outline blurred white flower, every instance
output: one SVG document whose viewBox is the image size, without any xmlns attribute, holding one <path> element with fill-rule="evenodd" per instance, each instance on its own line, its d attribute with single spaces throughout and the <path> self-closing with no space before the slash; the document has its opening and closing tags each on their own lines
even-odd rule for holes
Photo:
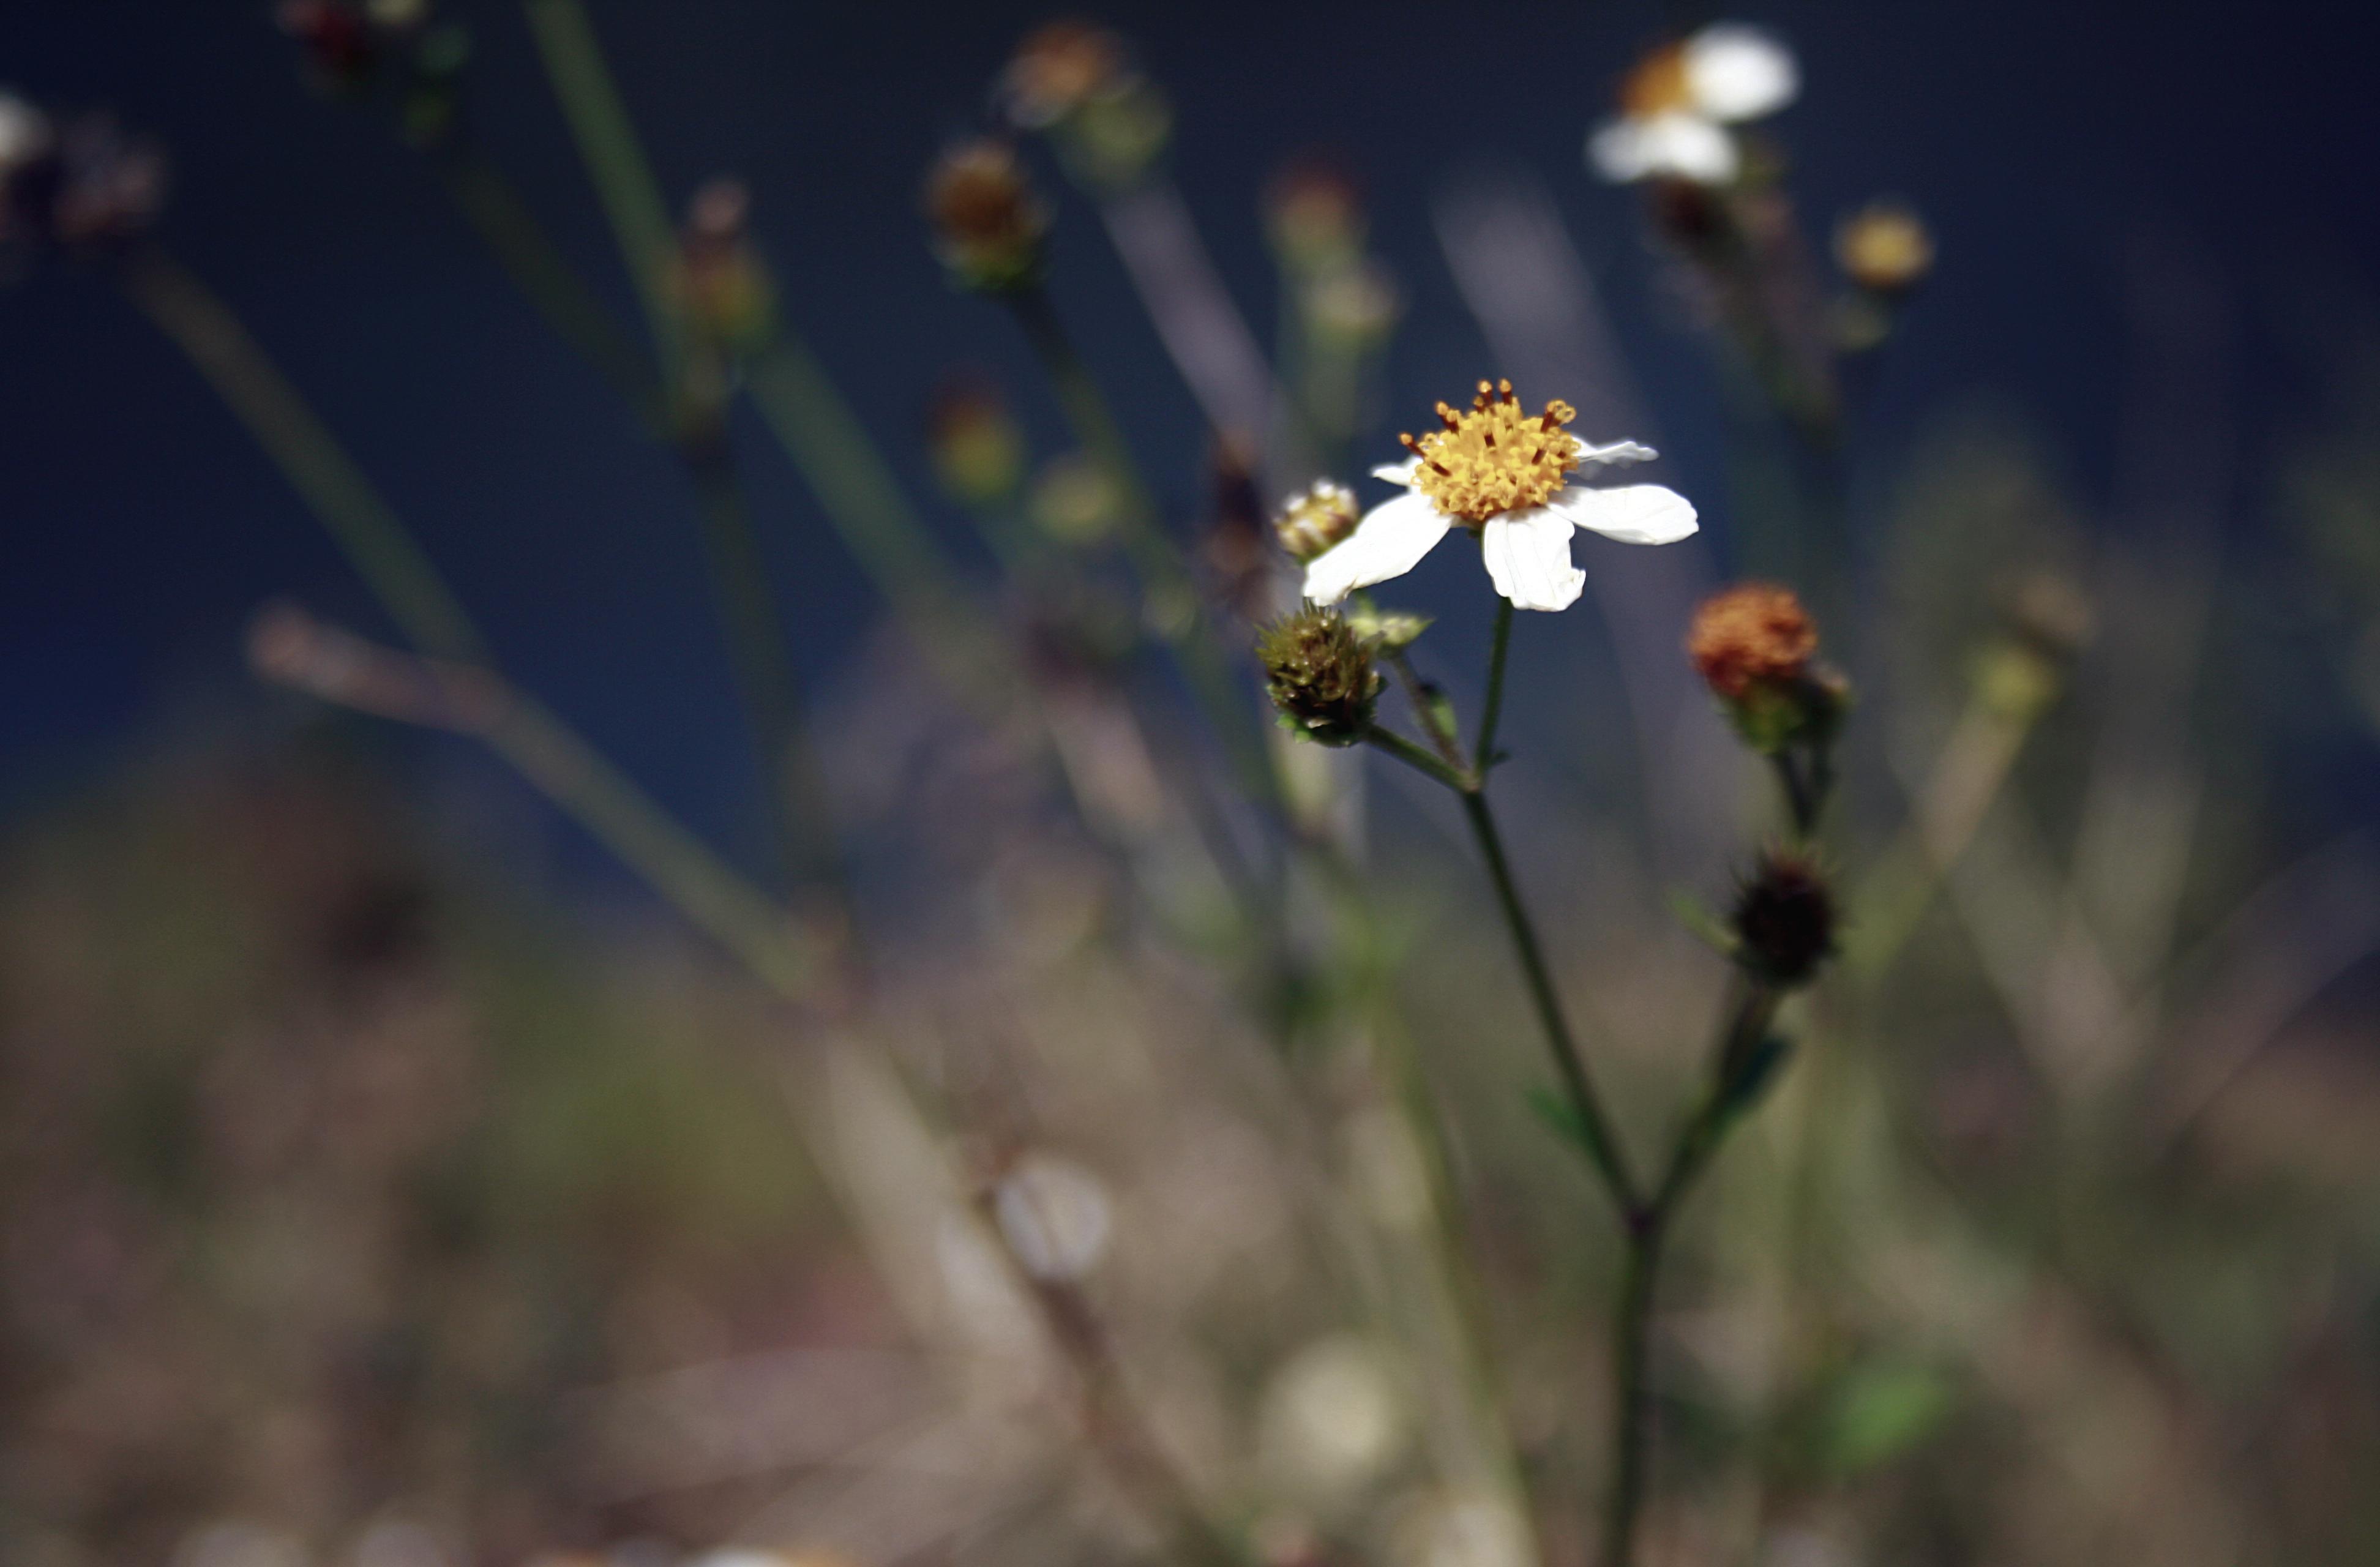
<svg viewBox="0 0 2380 1567">
<path fill-rule="evenodd" d="M 1263 1398 L 1260 1446 L 1269 1469 L 1317 1500 L 1344 1496 L 1383 1473 L 1403 1450 L 1412 1427 L 1390 1361 L 1378 1346 L 1354 1334 L 1336 1334 L 1314 1342 L 1298 1352 L 1273 1377 Z"/>
<path fill-rule="evenodd" d="M 1392 1555 L 1401 1567 L 1525 1567 L 1537 1557 L 1526 1522 L 1503 1501 L 1486 1494 L 1456 1493 L 1426 1497 L 1399 1517 Z"/>
<path fill-rule="evenodd" d="M 1653 53 L 1639 63 L 1621 86 L 1621 113 L 1594 129 L 1586 144 L 1589 164 L 1609 180 L 1623 184 L 1658 176 L 1721 185 L 1734 178 L 1742 164 L 1739 147 L 1729 127 L 1764 117 L 1787 106 L 1799 92 L 1799 70 L 1792 53 L 1773 34 L 1743 24 L 1718 23 Z"/>
<path fill-rule="evenodd" d="M 1375 468 L 1375 476 L 1406 487 L 1407 492 L 1370 511 L 1344 541 L 1308 562 L 1303 593 L 1315 603 L 1334 603 L 1354 590 L 1408 573 L 1458 523 L 1478 535 L 1487 569 L 1498 592 L 1518 608 L 1559 612 L 1578 600 L 1585 579 L 1570 556 L 1571 533 L 1581 527 L 1627 543 L 1671 543 L 1697 531 L 1696 510 L 1666 487 L 1649 484 L 1595 488 L 1565 484 L 1569 474 L 1584 466 L 1618 465 L 1651 459 L 1655 452 L 1632 441 L 1595 447 L 1566 432 L 1575 410 L 1555 400 L 1538 417 L 1523 414 L 1508 383 L 1481 383 L 1470 409 L 1458 412 L 1441 402 L 1437 409 L 1443 428 L 1420 438 L 1401 437 L 1413 455 L 1406 462 Z"/>
<path fill-rule="evenodd" d="M 1069 1282 L 1082 1279 L 1096 1266 L 1105 1250 L 1111 1230 L 1111 1207 L 1099 1177 L 1072 1161 L 1038 1151 L 1022 1157 L 999 1183 L 992 1204 L 998 1226 L 1019 1265 L 1033 1278 L 1048 1282 Z"/>
<path fill-rule="evenodd" d="M 6 90 L 0 90 L 0 180 L 6 180 L 15 170 L 44 153 L 52 143 L 52 129 L 47 116 L 29 101 Z"/>
</svg>

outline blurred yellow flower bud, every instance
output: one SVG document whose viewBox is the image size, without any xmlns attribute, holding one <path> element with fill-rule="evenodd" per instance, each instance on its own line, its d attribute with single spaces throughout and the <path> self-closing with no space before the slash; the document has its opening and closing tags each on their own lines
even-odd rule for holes
<svg viewBox="0 0 2380 1567">
<path fill-rule="evenodd" d="M 1837 228 L 1834 243 L 1836 260 L 1847 277 L 1859 288 L 1876 294 L 1895 295 L 1906 292 L 1924 281 L 1934 266 L 1935 248 L 1930 231 L 1912 209 L 1896 201 L 1878 200 L 1844 220 Z"/>
</svg>

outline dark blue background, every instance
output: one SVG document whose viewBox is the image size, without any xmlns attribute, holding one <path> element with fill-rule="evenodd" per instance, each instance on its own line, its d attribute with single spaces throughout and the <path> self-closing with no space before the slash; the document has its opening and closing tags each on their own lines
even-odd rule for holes
<svg viewBox="0 0 2380 1567">
<path fill-rule="evenodd" d="M 748 844 L 751 784 L 680 474 L 517 298 L 386 121 L 310 95 L 265 5 L 14 0 L 0 31 L 0 79 L 56 106 L 107 105 L 169 144 L 176 169 L 164 241 L 225 293 L 427 541 L 518 674 L 709 832 Z M 1980 393 L 2022 408 L 2057 441 L 2086 494 L 2105 493 L 2122 383 L 2119 253 L 2143 224 L 2205 255 L 2239 322 L 2235 395 L 2249 467 L 2231 510 L 2242 530 L 2260 526 L 2256 462 L 2303 397 L 2287 346 L 2292 305 L 2311 288 L 2368 293 L 2380 245 L 2372 193 L 2380 111 L 2350 13 L 2266 7 L 2083 7 L 2023 0 L 1749 9 L 1802 50 L 1805 97 L 1779 121 L 1814 224 L 1883 190 L 1913 198 L 1937 226 L 1946 262 L 1896 351 L 1866 442 L 1885 456 L 1934 407 Z M 0 294 L 0 805 L 67 791 L 160 716 L 239 690 L 238 631 L 260 601 L 284 594 L 369 628 L 381 624 L 308 513 L 177 354 L 92 270 L 54 266 Z M 1318 142 L 1340 150 L 1369 183 L 1378 245 L 1401 273 L 1412 307 L 1392 362 L 1394 407 L 1421 407 L 1488 367 L 1427 227 L 1433 183 L 1483 157 L 1527 164 L 1548 182 L 1609 296 L 1688 486 L 1724 489 L 1707 356 L 1652 303 L 1631 199 L 1588 180 L 1578 150 L 1621 68 L 1664 18 L 1649 5 L 1332 6 L 1106 6 L 1180 104 L 1175 170 L 1242 305 L 1269 332 L 1273 291 L 1256 213 L 1261 181 L 1285 154 Z M 747 176 L 790 310 L 925 499 L 933 492 L 910 433 L 936 372 L 963 358 L 1033 381 L 1006 321 L 948 289 L 921 242 L 914 190 L 935 146 L 979 114 L 985 82 L 1042 6 L 593 1 L 592 9 L 674 200 L 722 168 Z M 455 5 L 479 43 L 471 104 L 485 140 L 632 322 L 633 306 L 515 6 Z M 1198 495 L 1199 425 L 1087 213 L 1069 197 L 1057 239 L 1056 286 L 1089 352 L 1118 390 L 1170 500 L 1185 511 Z M 873 599 L 771 447 L 751 443 L 761 515 L 810 676 L 827 680 L 876 613 Z"/>
</svg>

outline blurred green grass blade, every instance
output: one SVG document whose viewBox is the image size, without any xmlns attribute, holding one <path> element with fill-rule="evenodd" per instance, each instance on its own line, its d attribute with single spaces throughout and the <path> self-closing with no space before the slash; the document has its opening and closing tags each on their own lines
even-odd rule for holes
<svg viewBox="0 0 2380 1567">
<path fill-rule="evenodd" d="M 914 610 L 932 605 L 939 613 L 955 591 L 950 562 L 911 507 L 874 443 L 814 353 L 799 339 L 783 332 L 776 342 L 751 361 L 747 371 L 747 390 L 763 419 L 795 463 L 852 553 L 894 605 Z"/>
<path fill-rule="evenodd" d="M 666 431 L 667 407 L 656 370 L 648 354 L 618 323 L 553 244 L 511 183 L 484 158 L 468 152 L 440 164 L 440 174 L 453 200 L 483 238 L 506 273 L 556 334 L 596 370 L 658 431 Z"/>
<path fill-rule="evenodd" d="M 679 325 L 669 297 L 668 267 L 677 241 L 668 207 L 609 69 L 591 23 L 577 0 L 523 0 L 526 15 L 553 90 L 642 300 L 656 346 L 664 364 L 674 367 L 679 358 Z"/>
<path fill-rule="evenodd" d="M 484 654 L 484 642 L 464 609 L 381 494 L 227 307 L 204 283 L 161 251 L 151 249 L 130 259 L 120 273 L 127 293 L 185 353 L 247 427 L 325 527 L 409 640 L 422 651 L 460 662 L 478 662 Z"/>
</svg>

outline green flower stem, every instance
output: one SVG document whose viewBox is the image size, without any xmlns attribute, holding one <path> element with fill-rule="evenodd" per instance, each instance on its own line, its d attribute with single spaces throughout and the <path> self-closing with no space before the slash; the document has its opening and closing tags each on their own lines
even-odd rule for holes
<svg viewBox="0 0 2380 1567">
<path fill-rule="evenodd" d="M 555 94 L 638 290 L 667 383 L 674 381 L 682 348 L 679 321 L 670 297 L 668 274 L 676 237 L 666 203 L 604 58 L 600 43 L 579 0 L 523 0 L 524 11 Z"/>
<path fill-rule="evenodd" d="M 1767 1033 L 1782 998 L 1775 987 L 1738 975 L 1714 1057 L 1711 1076 L 1703 1099 L 1671 1145 L 1663 1174 L 1652 1196 L 1630 1213 L 1613 1352 L 1615 1403 L 1611 1487 L 1607 1506 L 1602 1567 L 1628 1567 L 1633 1559 L 1634 1534 L 1647 1487 L 1653 1426 L 1648 1343 L 1667 1239 L 1682 1204 L 1742 1111 L 1741 1076 Z"/>
<path fill-rule="evenodd" d="M 1499 595 L 1484 706 L 1472 770 L 1483 779 L 1494 762 L 1494 743 L 1500 716 L 1510 640 L 1515 611 L 1511 601 Z"/>
<path fill-rule="evenodd" d="M 482 657 L 483 639 L 463 607 L 379 492 L 217 294 L 162 251 L 149 248 L 128 258 L 118 275 L 128 297 L 184 353 L 258 443 L 323 525 L 409 641 L 427 653 L 471 662 Z"/>
<path fill-rule="evenodd" d="M 1648 1219 L 1631 1227 L 1622 1274 L 1613 1354 L 1616 1394 L 1610 1490 L 1608 1499 L 1600 1567 L 1629 1567 L 1633 1556 L 1633 1542 L 1645 1489 L 1651 1435 L 1648 1341 L 1658 1271 L 1667 1236 L 1666 1222 Z"/>
<path fill-rule="evenodd" d="M 1456 793 L 1468 796 L 1470 781 L 1467 775 L 1433 752 L 1388 729 L 1374 726 L 1366 729 L 1363 735 L 1366 742 L 1424 773 Z"/>
<path fill-rule="evenodd" d="M 1520 896 L 1485 791 L 1475 780 L 1459 790 L 1465 815 L 1488 869 L 1501 912 L 1533 1002 L 1592 1161 L 1619 1212 L 1632 1218 L 1640 1206 L 1636 1185 L 1564 1013 L 1536 936 Z"/>
</svg>

